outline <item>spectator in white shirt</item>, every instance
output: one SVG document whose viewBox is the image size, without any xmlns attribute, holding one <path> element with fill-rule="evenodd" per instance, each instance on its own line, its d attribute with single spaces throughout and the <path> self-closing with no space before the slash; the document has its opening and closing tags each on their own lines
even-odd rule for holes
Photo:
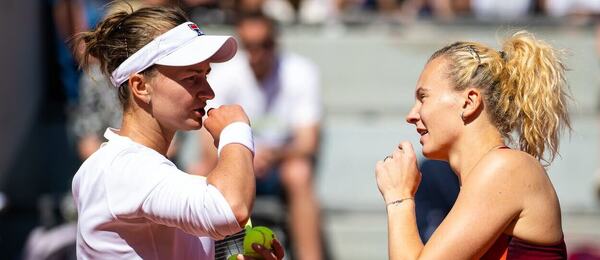
<svg viewBox="0 0 600 260">
<path fill-rule="evenodd" d="M 290 232 L 292 251 L 296 258 L 314 260 L 323 259 L 326 251 L 322 244 L 320 229 L 320 208 L 314 185 L 315 162 L 320 142 L 319 136 L 322 113 L 319 70 L 315 64 L 305 57 L 279 49 L 276 26 L 274 22 L 261 13 L 250 13 L 240 17 L 236 24 L 236 28 L 240 41 L 244 48 L 244 52 L 239 52 L 229 63 L 216 65 L 213 72 L 209 77 L 209 81 L 217 86 L 215 99 L 209 101 L 208 106 L 213 107 L 229 104 L 240 104 L 247 113 L 252 122 L 256 145 L 256 155 L 254 159 L 254 168 L 257 179 L 257 196 L 268 195 L 284 195 L 287 203 L 287 220 Z M 203 175 L 213 169 L 217 160 L 217 154 L 212 143 L 212 135 L 205 131 L 201 131 L 201 163 L 192 171 Z"/>
</svg>

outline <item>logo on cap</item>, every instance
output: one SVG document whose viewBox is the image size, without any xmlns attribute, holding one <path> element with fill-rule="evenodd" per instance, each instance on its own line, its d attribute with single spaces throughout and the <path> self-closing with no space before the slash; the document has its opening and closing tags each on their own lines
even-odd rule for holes
<svg viewBox="0 0 600 260">
<path fill-rule="evenodd" d="M 200 36 L 204 35 L 204 34 L 196 24 L 192 23 L 187 25 L 189 26 L 189 28 L 194 31 L 199 35 L 197 36 Z"/>
</svg>

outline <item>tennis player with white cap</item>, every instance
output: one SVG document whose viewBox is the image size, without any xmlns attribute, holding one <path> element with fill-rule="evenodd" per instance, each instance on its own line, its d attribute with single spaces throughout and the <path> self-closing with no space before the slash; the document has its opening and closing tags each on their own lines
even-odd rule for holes
<svg viewBox="0 0 600 260">
<path fill-rule="evenodd" d="M 227 61 L 236 53 L 237 43 L 231 36 L 206 36 L 195 24 L 188 21 L 179 9 L 161 7 L 150 7 L 128 12 L 117 12 L 105 18 L 94 30 L 77 35 L 76 42 L 85 44 L 82 66 L 98 61 L 103 72 L 112 82 L 118 94 L 123 108 L 123 120 L 121 129 L 107 129 L 105 136 L 109 141 L 85 161 L 74 177 L 72 187 L 78 214 L 77 259 L 214 259 L 214 240 L 239 232 L 250 216 L 255 192 L 253 168 L 253 140 L 248 118 L 239 105 L 223 106 L 209 110 L 204 125 L 214 138 L 219 152 L 218 166 L 206 177 L 185 174 L 164 156 L 177 130 L 196 130 L 202 128 L 206 102 L 215 95 L 207 81 L 207 74 L 211 71 L 210 63 Z M 273 250 L 254 248 L 267 259 L 281 259 L 284 251 L 276 241 Z"/>
</svg>

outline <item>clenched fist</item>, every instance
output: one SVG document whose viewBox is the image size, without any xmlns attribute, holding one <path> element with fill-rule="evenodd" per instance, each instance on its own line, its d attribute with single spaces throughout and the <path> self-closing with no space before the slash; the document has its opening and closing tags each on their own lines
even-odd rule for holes
<svg viewBox="0 0 600 260">
<path fill-rule="evenodd" d="M 417 190 L 421 180 L 421 174 L 418 169 L 416 156 L 411 144 L 408 142 L 402 142 L 394 152 L 383 160 L 376 163 L 376 179 L 378 187 L 386 203 L 403 198 L 413 198 Z"/>
<path fill-rule="evenodd" d="M 237 105 L 223 105 L 217 108 L 212 108 L 207 111 L 207 117 L 204 121 L 204 126 L 213 138 L 215 147 L 218 147 L 220 134 L 225 127 L 230 124 L 236 122 L 241 122 L 249 124 L 249 119 L 241 106 Z"/>
</svg>

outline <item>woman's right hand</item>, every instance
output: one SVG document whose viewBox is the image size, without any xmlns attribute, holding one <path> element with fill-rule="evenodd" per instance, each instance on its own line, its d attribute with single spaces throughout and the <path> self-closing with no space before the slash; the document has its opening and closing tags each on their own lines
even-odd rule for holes
<svg viewBox="0 0 600 260">
<path fill-rule="evenodd" d="M 207 116 L 204 121 L 204 126 L 213 138 L 215 147 L 218 147 L 220 135 L 223 129 L 228 125 L 235 122 L 241 122 L 249 124 L 249 119 L 241 106 L 237 105 L 223 105 L 217 108 L 210 108 L 207 112 Z"/>
<path fill-rule="evenodd" d="M 376 167 L 376 179 L 378 187 L 386 203 L 386 204 L 398 199 L 409 198 L 413 198 L 417 190 L 421 180 L 421 174 L 418 169 L 416 156 L 412 146 L 410 143 L 405 141 L 399 144 L 392 154 L 385 159 L 377 162 Z"/>
</svg>

